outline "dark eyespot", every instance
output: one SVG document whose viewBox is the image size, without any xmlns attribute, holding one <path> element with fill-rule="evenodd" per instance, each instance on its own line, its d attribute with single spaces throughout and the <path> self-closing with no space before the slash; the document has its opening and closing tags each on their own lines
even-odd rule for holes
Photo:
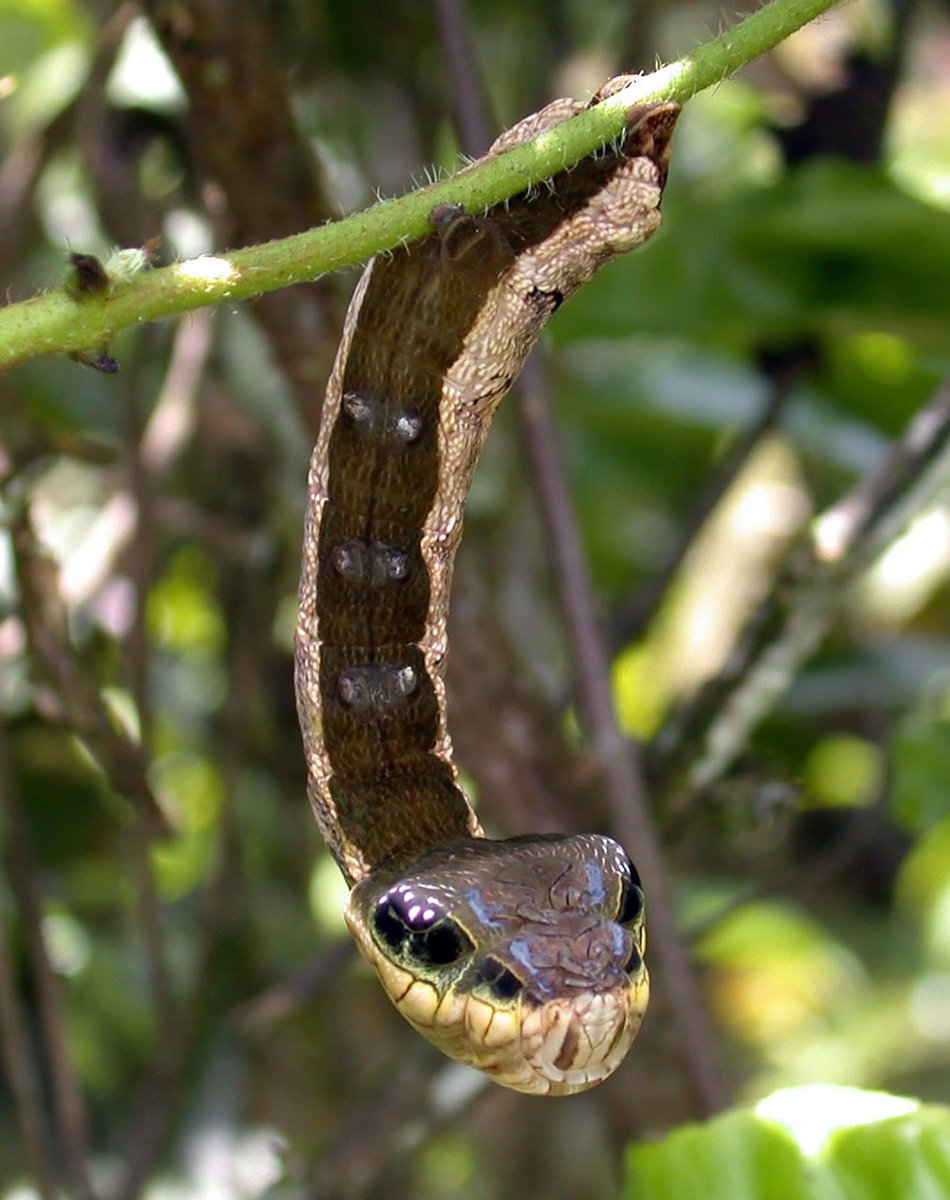
<svg viewBox="0 0 950 1200">
<path fill-rule="evenodd" d="M 490 956 L 485 958 L 478 970 L 477 977 L 479 982 L 486 984 L 496 998 L 503 1000 L 512 999 L 524 989 L 525 985 L 515 974 L 496 958 Z"/>
<path fill-rule="evenodd" d="M 409 943 L 409 950 L 415 960 L 428 965 L 445 966 L 454 963 L 474 949 L 472 941 L 458 923 L 446 916 L 426 931 L 412 934 Z"/>
<path fill-rule="evenodd" d="M 639 876 L 632 862 L 627 860 L 628 871 L 622 882 L 620 901 L 616 918 L 617 922 L 623 925 L 628 925 L 641 916 L 644 905 L 644 899 Z"/>
<path fill-rule="evenodd" d="M 396 912 L 395 907 L 390 901 L 383 901 L 377 908 L 373 920 L 375 932 L 381 941 L 394 950 L 399 949 L 409 935 L 409 930 L 405 923 Z"/>
<path fill-rule="evenodd" d="M 449 965 L 474 949 L 473 943 L 459 924 L 445 915 L 441 907 L 432 901 L 422 903 L 410 892 L 408 896 L 398 891 L 384 897 L 378 904 L 373 920 L 375 932 L 379 940 L 394 951 L 404 951 L 419 963 L 430 965 Z"/>
</svg>

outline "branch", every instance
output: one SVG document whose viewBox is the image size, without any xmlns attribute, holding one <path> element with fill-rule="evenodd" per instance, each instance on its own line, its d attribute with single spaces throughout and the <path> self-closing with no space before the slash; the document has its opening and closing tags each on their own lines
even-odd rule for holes
<svg viewBox="0 0 950 1200">
<path fill-rule="evenodd" d="M 51 1098 L 50 1107 L 56 1147 L 60 1150 L 70 1194 L 81 1200 L 95 1200 L 88 1168 L 87 1143 L 87 1116 L 81 1089 L 69 1048 L 66 1006 L 63 985 L 51 963 L 43 933 L 43 897 L 27 819 L 14 772 L 9 744 L 5 734 L 0 730 L 0 799 L 7 837 L 4 861 L 19 910 L 36 999 L 37 1024 L 49 1073 Z"/>
<path fill-rule="evenodd" d="M 128 325 L 192 310 L 204 305 L 260 295 L 359 261 L 429 232 L 428 215 L 437 204 L 460 204 L 475 212 L 495 204 L 576 163 L 620 134 L 631 106 L 663 99 L 685 100 L 739 69 L 833 6 L 834 0 L 775 0 L 690 55 L 632 83 L 603 102 L 536 139 L 446 180 L 340 221 L 290 237 L 220 255 L 203 257 L 125 279 L 112 278 L 102 292 L 71 292 L 61 288 L 50 294 L 0 309 L 0 368 L 36 355 L 54 353 L 102 352 L 116 332 Z"/>
<path fill-rule="evenodd" d="M 7 913 L 4 904 L 0 910 L 0 1060 L 6 1068 L 7 1082 L 23 1144 L 23 1157 L 31 1172 L 40 1200 L 57 1200 L 58 1196 L 49 1146 L 50 1137 L 45 1118 L 26 1016 L 17 988 L 15 963 L 9 942 Z M 0 721 L 0 795 L 4 796 L 16 787 L 5 726 Z"/>
<path fill-rule="evenodd" d="M 728 1089 L 718 1064 L 715 1033 L 676 923 L 669 866 L 651 810 L 642 767 L 641 747 L 621 731 L 614 708 L 609 657 L 598 625 L 591 578 L 583 554 L 576 517 L 570 503 L 562 459 L 546 395 L 546 385 L 538 357 L 527 361 L 520 383 L 520 410 L 525 445 L 539 497 L 577 672 L 578 702 L 595 755 L 612 821 L 611 830 L 621 844 L 633 849 L 649 905 L 650 943 L 661 971 L 687 1074 L 702 1116 L 711 1115 L 729 1105 Z"/>
<path fill-rule="evenodd" d="M 804 542 L 794 547 L 766 598 L 750 616 L 723 670 L 671 719 L 650 748 L 651 779 L 666 786 L 689 760 L 686 787 L 692 794 L 704 792 L 720 780 L 747 745 L 752 732 L 777 703 L 803 665 L 822 641 L 847 590 L 929 502 L 946 487 L 950 474 L 950 385 L 947 381 L 911 421 L 903 438 L 894 445 L 879 466 L 814 521 Z"/>
</svg>

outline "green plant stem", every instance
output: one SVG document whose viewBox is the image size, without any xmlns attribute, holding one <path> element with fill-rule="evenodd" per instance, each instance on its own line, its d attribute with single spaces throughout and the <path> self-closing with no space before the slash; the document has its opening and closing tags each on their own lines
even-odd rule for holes
<svg viewBox="0 0 950 1200">
<path fill-rule="evenodd" d="M 39 297 L 0 308 L 0 368 L 35 355 L 103 350 L 118 330 L 135 323 L 184 312 L 212 303 L 256 296 L 362 260 L 429 231 L 428 214 L 438 204 L 457 204 L 474 213 L 516 194 L 576 162 L 619 135 L 630 106 L 656 100 L 684 100 L 728 76 L 830 8 L 837 0 L 774 0 L 687 57 L 635 81 L 593 109 L 478 167 L 342 220 L 294 236 L 219 255 L 210 255 L 113 282 L 106 292 L 73 294 L 62 288 Z"/>
</svg>

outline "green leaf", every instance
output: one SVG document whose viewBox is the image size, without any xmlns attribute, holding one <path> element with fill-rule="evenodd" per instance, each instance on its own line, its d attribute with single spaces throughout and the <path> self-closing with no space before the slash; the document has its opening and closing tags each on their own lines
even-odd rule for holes
<svg viewBox="0 0 950 1200">
<path fill-rule="evenodd" d="M 942 1200 L 950 1194 L 950 1110 L 934 1106 L 906 1116 L 842 1131 L 834 1136 L 830 1145 L 831 1165 L 838 1176 L 854 1195 L 872 1197 L 876 1200 Z"/>
<path fill-rule="evenodd" d="M 625 1196 L 633 1200 L 705 1200 L 712 1197 L 728 1196 L 730 1200 L 830 1200 L 836 1200 L 839 1195 L 817 1169 L 805 1159 L 789 1131 L 748 1111 L 735 1111 L 713 1120 L 704 1126 L 688 1126 L 677 1130 L 660 1142 L 635 1146 L 628 1152 Z"/>
<path fill-rule="evenodd" d="M 633 1146 L 628 1151 L 624 1195 L 631 1200 L 702 1200 L 728 1196 L 730 1200 L 932 1200 L 940 1200 L 950 1194 L 950 1109 L 925 1105 L 900 1097 L 855 1089 L 815 1085 L 778 1092 L 752 1110 L 735 1110 L 700 1125 L 683 1126 L 658 1142 Z"/>
</svg>

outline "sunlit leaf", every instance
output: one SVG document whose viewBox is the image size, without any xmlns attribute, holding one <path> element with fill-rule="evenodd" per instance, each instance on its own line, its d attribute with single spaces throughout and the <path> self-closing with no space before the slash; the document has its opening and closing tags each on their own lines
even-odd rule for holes
<svg viewBox="0 0 950 1200">
<path fill-rule="evenodd" d="M 739 1200 L 942 1200 L 950 1187 L 950 1108 L 920 1106 L 903 1098 L 845 1088 L 808 1088 L 778 1093 L 754 1110 L 736 1110 L 701 1125 L 684 1126 L 658 1142 L 639 1144 L 628 1149 L 625 1195 L 629 1200 L 704 1200 L 721 1196 Z"/>
</svg>

